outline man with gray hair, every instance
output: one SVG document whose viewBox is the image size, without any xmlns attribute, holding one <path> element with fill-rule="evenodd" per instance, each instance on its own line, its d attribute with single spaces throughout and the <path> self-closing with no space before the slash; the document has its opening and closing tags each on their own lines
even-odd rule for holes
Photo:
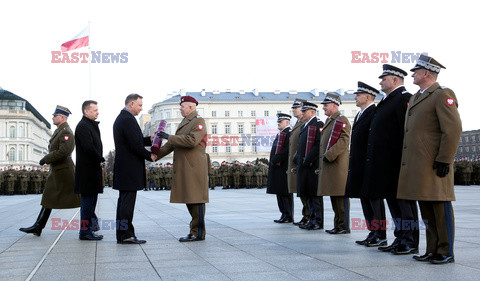
<svg viewBox="0 0 480 281">
<path fill-rule="evenodd" d="M 113 128 L 115 147 L 115 152 L 113 188 L 119 190 L 119 196 L 117 206 L 117 243 L 122 244 L 143 244 L 147 241 L 137 239 L 132 222 L 133 219 L 137 190 L 142 190 L 146 184 L 145 160 L 150 161 L 156 161 L 157 156 L 144 148 L 146 146 L 151 146 L 151 137 L 144 138 L 141 130 L 135 117 L 142 111 L 143 101 L 143 97 L 137 94 L 129 94 L 125 101 L 125 106 L 121 111 L 114 123 Z"/>
</svg>

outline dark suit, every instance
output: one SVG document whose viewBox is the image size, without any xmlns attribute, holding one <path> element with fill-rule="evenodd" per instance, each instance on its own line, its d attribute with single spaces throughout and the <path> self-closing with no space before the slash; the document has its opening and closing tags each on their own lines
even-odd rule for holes
<svg viewBox="0 0 480 281">
<path fill-rule="evenodd" d="M 99 131 L 98 122 L 83 116 L 81 120 L 77 125 L 75 132 L 76 154 L 75 185 L 75 193 L 81 194 L 81 224 L 80 235 L 90 234 L 92 225 L 97 223 L 96 218 L 94 214 L 98 196 L 98 193 L 103 193 L 103 189 L 102 170 L 100 164 L 104 162 L 103 153 L 103 148 Z"/>
<path fill-rule="evenodd" d="M 272 194 L 276 194 L 279 209 L 282 214 L 281 218 L 284 218 L 293 221 L 293 194 L 289 193 L 287 177 L 288 159 L 288 151 L 290 132 L 290 127 L 287 127 L 282 130 L 286 135 L 282 150 L 277 154 L 275 153 L 278 145 L 279 137 L 278 133 L 273 143 L 270 155 L 268 179 L 266 192 Z"/>
<path fill-rule="evenodd" d="M 361 203 L 368 229 L 370 232 L 367 239 L 377 237 L 380 239 L 386 239 L 386 225 L 384 224 L 383 226 L 379 223 L 386 222 L 385 209 L 383 199 L 371 199 L 367 197 L 362 197 L 362 191 L 364 187 L 363 183 L 364 181 L 365 171 L 364 167 L 366 160 L 368 143 L 368 139 L 371 122 L 374 116 L 376 105 L 372 104 L 364 110 L 360 117 L 356 116 L 352 127 L 350 151 L 349 166 L 349 170 L 346 187 L 346 197 L 355 198 L 360 198 Z"/>
<path fill-rule="evenodd" d="M 374 116 L 371 123 L 368 141 L 367 156 L 365 164 L 364 194 L 367 198 L 376 199 L 381 199 L 386 198 L 395 225 L 395 229 L 394 233 L 396 238 L 393 244 L 403 244 L 414 248 L 418 248 L 418 239 L 419 231 L 412 228 L 402 229 L 402 220 L 410 226 L 412 222 L 418 222 L 418 210 L 415 201 L 396 199 L 403 146 L 403 141 L 405 118 L 406 111 L 411 94 L 406 91 L 405 87 L 402 86 L 397 88 L 387 96 L 377 105 Z"/>
<path fill-rule="evenodd" d="M 117 234 L 117 242 L 120 242 L 127 238 L 135 237 L 134 227 L 132 223 L 137 190 L 142 190 L 146 184 L 145 160 L 151 161 L 151 153 L 143 147 L 150 146 L 151 142 L 150 138 L 144 138 L 137 121 L 133 114 L 125 109 L 120 112 L 114 123 L 113 128 L 115 147 L 114 178 L 113 189 L 119 190 L 119 197 L 117 205 Z"/>
<path fill-rule="evenodd" d="M 297 154 L 294 160 L 297 164 L 297 197 L 307 197 L 307 201 L 310 211 L 311 217 L 311 221 L 318 224 L 323 228 L 324 223 L 323 197 L 317 196 L 318 182 L 318 175 L 314 173 L 319 164 L 319 149 L 321 130 L 324 126 L 323 122 L 314 117 L 314 118 L 301 128 L 298 143 Z M 315 142 L 309 153 L 305 155 L 307 142 L 308 128 L 311 126 L 315 127 L 316 131 Z"/>
</svg>

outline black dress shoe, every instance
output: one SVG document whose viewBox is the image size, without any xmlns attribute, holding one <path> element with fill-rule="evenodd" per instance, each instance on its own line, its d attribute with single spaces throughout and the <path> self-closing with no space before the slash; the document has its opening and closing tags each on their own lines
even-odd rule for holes
<svg viewBox="0 0 480 281">
<path fill-rule="evenodd" d="M 350 233 L 350 230 L 335 228 L 331 230 L 326 230 L 327 233 L 332 234 L 346 234 Z"/>
<path fill-rule="evenodd" d="M 383 252 L 392 252 L 392 250 L 394 250 L 397 245 L 393 244 L 386 246 L 381 246 L 377 248 L 379 250 Z"/>
<path fill-rule="evenodd" d="M 37 224 L 35 224 L 30 227 L 24 228 L 20 228 L 19 230 L 26 233 L 31 233 L 37 236 L 40 236 L 42 231 L 42 228 Z"/>
<path fill-rule="evenodd" d="M 417 255 L 413 256 L 413 260 L 414 259 L 418 261 L 430 261 L 434 255 L 433 253 L 428 253 L 428 252 L 423 255 Z"/>
<path fill-rule="evenodd" d="M 376 238 L 370 240 L 367 244 L 364 245 L 367 247 L 373 247 L 386 246 L 387 244 L 387 240 L 385 239 L 381 239 L 377 237 L 374 237 Z"/>
<path fill-rule="evenodd" d="M 298 222 L 293 222 L 293 225 L 298 225 L 296 226 L 305 225 L 308 223 L 308 219 L 304 217 L 305 218 L 303 218 Z"/>
<path fill-rule="evenodd" d="M 310 222 L 305 225 L 300 225 L 299 228 L 309 230 L 316 230 L 323 229 L 323 227 L 317 223 L 311 222 L 313 221 L 308 221 Z"/>
<path fill-rule="evenodd" d="M 368 238 L 367 238 L 363 240 L 359 240 L 355 241 L 356 244 L 361 245 L 366 245 L 364 244 L 368 243 Z"/>
<path fill-rule="evenodd" d="M 415 253 L 418 253 L 418 248 L 412 248 L 407 245 L 399 244 L 401 245 L 397 245 L 391 252 L 396 255 L 417 254 Z"/>
<path fill-rule="evenodd" d="M 82 240 L 101 240 L 103 239 L 103 235 L 98 235 L 91 233 L 93 234 L 81 235 L 80 234 L 79 239 Z"/>
<path fill-rule="evenodd" d="M 435 264 L 440 264 L 453 263 L 454 261 L 454 257 L 452 256 L 447 256 L 439 254 L 436 254 L 430 259 L 430 263 Z"/>
<path fill-rule="evenodd" d="M 187 235 L 187 236 L 179 238 L 179 242 L 186 242 L 201 241 L 206 239 L 204 238 L 198 237 L 194 235 L 190 234 Z"/>
<path fill-rule="evenodd" d="M 274 220 L 275 223 L 289 223 L 293 222 L 293 220 L 288 218 L 284 218 L 286 217 L 280 219 L 278 220 Z"/>
<path fill-rule="evenodd" d="M 135 237 L 130 237 L 125 239 L 120 242 L 122 244 L 142 244 L 146 243 L 146 240 L 140 240 Z"/>
</svg>

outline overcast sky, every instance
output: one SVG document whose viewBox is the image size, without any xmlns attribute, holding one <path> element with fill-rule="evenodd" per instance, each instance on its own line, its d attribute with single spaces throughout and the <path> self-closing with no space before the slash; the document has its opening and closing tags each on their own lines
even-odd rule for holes
<svg viewBox="0 0 480 281">
<path fill-rule="evenodd" d="M 67 107 L 73 112 L 69 122 L 73 130 L 81 117 L 81 103 L 89 97 L 88 64 L 51 63 L 53 51 L 60 51 L 60 45 L 72 38 L 91 22 L 90 44 L 91 50 L 106 53 L 128 52 L 128 63 L 110 63 L 92 64 L 92 98 L 99 102 L 101 130 L 105 153 L 114 148 L 112 128 L 114 120 L 124 105 L 124 98 L 133 91 L 144 96 L 144 114 L 156 103 L 165 99 L 167 94 L 182 89 L 189 91 L 232 89 L 232 91 L 257 89 L 261 91 L 288 90 L 309 91 L 315 88 L 320 90 L 355 89 L 359 80 L 378 88 L 382 63 L 352 63 L 352 51 L 389 53 L 388 62 L 408 71 L 414 64 L 410 62 L 392 63 L 391 52 L 414 53 L 426 52 L 447 67 L 439 75 L 439 83 L 454 90 L 457 96 L 464 130 L 478 129 L 479 92 L 475 87 L 478 75 L 473 69 L 480 65 L 478 31 L 480 24 L 477 7 L 470 1 L 327 1 L 265 1 L 259 0 L 227 1 L 178 1 L 3 1 L 0 5 L 0 86 L 26 99 L 49 121 L 57 103 Z M 405 87 L 413 94 L 419 89 L 408 76 Z M 77 52 L 89 52 L 86 47 Z"/>
</svg>

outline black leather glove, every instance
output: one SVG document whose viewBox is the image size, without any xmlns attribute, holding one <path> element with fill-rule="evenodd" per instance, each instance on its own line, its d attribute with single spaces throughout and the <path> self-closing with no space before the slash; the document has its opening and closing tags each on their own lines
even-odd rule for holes
<svg viewBox="0 0 480 281">
<path fill-rule="evenodd" d="M 329 161 L 325 155 L 324 155 L 322 159 L 323 161 L 327 163 L 331 163 L 331 161 Z"/>
<path fill-rule="evenodd" d="M 39 162 L 39 163 L 42 167 L 45 163 L 45 161 L 43 157 Z"/>
<path fill-rule="evenodd" d="M 305 161 L 305 158 L 302 164 L 304 168 L 305 167 L 312 167 L 313 165 L 311 162 Z"/>
<path fill-rule="evenodd" d="M 159 133 L 158 131 L 157 136 L 163 139 L 168 139 L 169 136 L 170 135 L 162 131 L 160 132 Z"/>
<path fill-rule="evenodd" d="M 435 161 L 433 165 L 433 169 L 437 169 L 437 176 L 441 177 L 445 177 L 449 172 L 449 165 L 450 164 L 446 163 Z"/>
</svg>

